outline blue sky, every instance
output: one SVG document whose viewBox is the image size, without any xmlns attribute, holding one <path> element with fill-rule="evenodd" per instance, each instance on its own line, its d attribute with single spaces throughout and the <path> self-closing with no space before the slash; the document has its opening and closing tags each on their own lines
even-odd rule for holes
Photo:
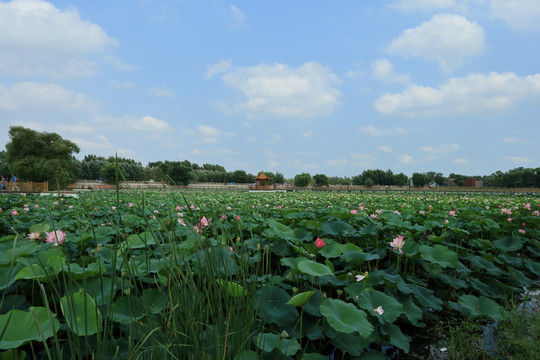
<svg viewBox="0 0 540 360">
<path fill-rule="evenodd" d="M 282 172 L 287 178 L 303 172 L 333 176 L 354 176 L 366 169 L 390 169 L 410 176 L 414 172 L 436 171 L 447 174 L 485 175 L 522 166 L 527 168 L 540 167 L 540 0 L 374 0 L 351 1 L 96 0 L 45 1 L 37 0 L 0 1 L 0 148 L 8 142 L 8 126 L 20 125 L 40 131 L 55 132 L 80 145 L 79 160 L 87 154 L 133 158 L 145 165 L 150 161 L 176 160 L 223 165 L 229 172 L 240 168 L 254 174 L 261 170 Z"/>
</svg>

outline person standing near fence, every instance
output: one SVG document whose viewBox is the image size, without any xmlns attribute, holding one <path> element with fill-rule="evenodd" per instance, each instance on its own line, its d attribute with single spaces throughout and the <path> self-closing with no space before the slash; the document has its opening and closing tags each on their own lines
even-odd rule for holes
<svg viewBox="0 0 540 360">
<path fill-rule="evenodd" d="M 15 176 L 13 176 L 11 180 L 11 186 L 12 184 L 11 191 L 14 191 L 16 189 L 18 191 L 20 191 L 19 186 L 18 188 L 17 182 L 20 180 Z"/>
</svg>

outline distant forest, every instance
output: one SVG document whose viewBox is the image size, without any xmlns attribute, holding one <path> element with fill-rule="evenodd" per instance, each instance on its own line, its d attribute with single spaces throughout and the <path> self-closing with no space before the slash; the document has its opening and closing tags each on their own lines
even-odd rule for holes
<svg viewBox="0 0 540 360">
<path fill-rule="evenodd" d="M 21 181 L 47 181 L 64 187 L 78 180 L 93 180 L 102 179 L 109 183 L 114 183 L 118 175 L 120 181 L 153 181 L 179 185 L 186 185 L 190 183 L 234 183 L 245 184 L 254 183 L 257 175 L 241 170 L 227 171 L 223 166 L 216 164 L 202 164 L 192 163 L 187 160 L 181 161 L 164 161 L 150 162 L 145 166 L 132 159 L 113 156 L 107 158 L 95 155 L 87 155 L 80 161 L 73 155 L 81 150 L 76 144 L 54 133 L 40 132 L 19 126 L 11 126 L 8 133 L 11 141 L 6 144 L 6 151 L 0 151 L 0 176 L 16 175 Z M 300 187 L 311 185 L 325 186 L 330 185 L 399 186 L 473 186 L 480 180 L 485 187 L 510 188 L 540 188 L 540 168 L 527 168 L 519 167 L 506 172 L 496 171 L 490 175 L 460 174 L 451 173 L 446 176 L 439 172 L 431 171 L 420 173 L 413 173 L 410 178 L 403 173 L 395 174 L 391 170 L 367 169 L 352 177 L 341 177 L 318 174 L 301 173 L 288 180 L 279 172 L 264 171 L 270 179 L 270 184 L 290 183 Z"/>
<path fill-rule="evenodd" d="M 402 173 L 395 174 L 390 170 L 369 169 L 353 177 L 340 177 L 323 174 L 315 174 L 301 173 L 288 180 L 279 172 L 264 171 L 267 176 L 271 178 L 270 184 L 294 183 L 299 186 L 303 186 L 311 184 L 323 186 L 331 184 L 336 185 L 361 185 L 404 186 L 409 185 L 411 180 L 414 186 L 448 186 L 448 179 L 453 179 L 453 186 L 474 186 L 474 181 L 482 181 L 484 186 L 491 187 L 512 187 L 516 188 L 529 187 L 540 188 L 540 168 L 527 168 L 519 167 L 506 172 L 498 171 L 490 175 L 468 175 L 452 173 L 446 176 L 439 172 L 413 173 L 411 178 Z M 184 185 L 191 183 L 204 183 L 208 182 L 221 183 L 253 183 L 257 174 L 248 173 L 243 170 L 227 171 L 223 166 L 215 164 L 205 164 L 201 165 L 187 161 L 165 161 L 151 162 L 144 166 L 132 159 L 122 158 L 116 158 L 121 172 L 121 180 L 130 181 L 153 181 Z M 84 180 L 95 180 L 101 178 L 108 182 L 114 182 L 115 176 L 115 157 L 106 158 L 94 155 L 87 155 L 80 162 L 81 171 L 79 179 Z"/>
</svg>

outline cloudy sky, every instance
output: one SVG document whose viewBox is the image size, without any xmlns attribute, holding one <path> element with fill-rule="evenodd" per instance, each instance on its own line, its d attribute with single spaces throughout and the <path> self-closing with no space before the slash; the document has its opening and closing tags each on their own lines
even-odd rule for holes
<svg viewBox="0 0 540 360">
<path fill-rule="evenodd" d="M 0 3 L 0 149 L 9 141 L 8 132 L 10 125 L 20 125 L 44 132 L 56 132 L 80 146 L 79 160 L 88 154 L 133 158 L 145 165 L 150 161 L 177 160 L 224 165 L 228 171 L 242 169 L 256 174 L 259 170 L 278 171 L 289 177 L 303 172 L 352 177 L 367 169 L 380 169 L 406 173 L 432 171 L 486 176 L 498 170 L 540 166 L 540 0 L 364 0 L 360 1 L 220 0 L 13 0 Z"/>
</svg>

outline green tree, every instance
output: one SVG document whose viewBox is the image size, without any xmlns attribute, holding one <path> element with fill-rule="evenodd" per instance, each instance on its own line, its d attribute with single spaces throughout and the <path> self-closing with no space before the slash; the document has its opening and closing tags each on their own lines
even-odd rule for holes
<svg viewBox="0 0 540 360">
<path fill-rule="evenodd" d="M 414 186 L 421 187 L 423 187 L 428 184 L 428 179 L 426 175 L 422 173 L 413 173 L 412 175 L 412 179 Z"/>
<path fill-rule="evenodd" d="M 317 174 L 313 176 L 314 182 L 315 185 L 322 186 L 327 186 L 329 185 L 329 181 L 328 177 L 324 174 Z"/>
<path fill-rule="evenodd" d="M 352 184 L 355 185 L 363 185 L 364 183 L 364 179 L 362 175 L 360 173 L 359 175 L 353 176 L 352 179 Z"/>
<path fill-rule="evenodd" d="M 405 174 L 401 173 L 395 175 L 395 185 L 400 186 L 406 186 L 408 183 L 408 178 Z"/>
<path fill-rule="evenodd" d="M 284 175 L 282 173 L 278 172 L 276 172 L 273 181 L 277 184 L 283 184 L 285 181 Z"/>
<path fill-rule="evenodd" d="M 83 160 L 80 161 L 81 169 L 81 173 L 79 178 L 83 180 L 97 180 L 101 175 L 100 173 L 102 168 L 106 165 L 108 161 L 104 157 L 93 155 L 86 155 Z"/>
<path fill-rule="evenodd" d="M 6 151 L 0 151 L 0 176 L 4 176 L 5 177 L 9 174 L 10 174 L 9 168 L 7 160 L 7 155 Z"/>
<path fill-rule="evenodd" d="M 80 149 L 75 143 L 64 139 L 59 135 L 55 133 L 40 132 L 19 126 L 11 126 L 8 134 L 11 141 L 6 144 L 6 159 L 12 173 L 24 180 L 42 182 L 47 181 L 53 186 L 57 184 L 63 188 L 77 180 L 80 174 L 80 165 L 78 160 L 74 158 L 74 153 L 78 153 Z"/>
<path fill-rule="evenodd" d="M 308 186 L 311 180 L 311 175 L 308 173 L 301 173 L 303 174 L 299 174 L 294 177 L 294 185 L 298 187 L 303 187 Z"/>
<path fill-rule="evenodd" d="M 371 178 L 367 178 L 364 182 L 364 184 L 363 185 L 369 188 L 373 187 L 374 186 L 374 182 Z"/>
</svg>

